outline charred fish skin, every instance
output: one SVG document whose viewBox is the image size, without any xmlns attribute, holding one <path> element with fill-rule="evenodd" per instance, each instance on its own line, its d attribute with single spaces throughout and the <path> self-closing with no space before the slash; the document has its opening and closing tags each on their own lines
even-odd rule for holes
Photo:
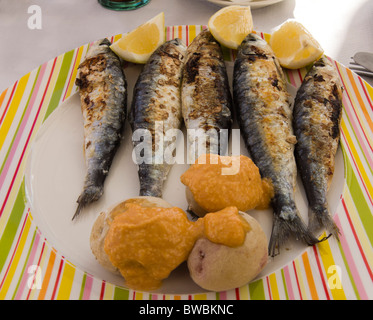
<svg viewBox="0 0 373 320">
<path fill-rule="evenodd" d="M 194 150 L 196 143 L 200 136 L 210 132 L 218 134 L 209 134 L 210 140 L 206 141 L 206 153 L 216 153 L 223 154 L 226 150 L 227 146 L 219 139 L 219 135 L 222 129 L 230 129 L 232 122 L 232 99 L 228 81 L 228 77 L 221 47 L 208 30 L 202 30 L 194 39 L 188 47 L 187 54 L 182 80 L 182 112 L 185 125 L 188 131 L 188 151 Z M 188 158 L 189 163 L 193 163 L 199 156 L 194 152 L 190 152 Z"/>
<path fill-rule="evenodd" d="M 133 132 L 139 129 L 150 130 L 152 138 L 152 156 L 151 163 L 141 163 L 140 159 L 136 159 L 138 166 L 138 174 L 140 182 L 140 196 L 147 196 L 162 197 L 164 182 L 167 178 L 171 165 L 167 159 L 155 159 L 155 154 L 157 146 L 162 141 L 157 141 L 157 134 L 164 134 L 171 129 L 180 129 L 182 122 L 180 91 L 182 70 L 184 63 L 186 52 L 186 45 L 179 39 L 177 38 L 166 42 L 157 49 L 152 55 L 144 67 L 135 85 L 131 110 L 129 117 L 130 124 Z M 163 146 L 163 150 L 170 144 L 164 140 Z M 134 141 L 134 147 L 140 143 L 140 141 Z M 161 127 L 156 127 L 156 123 L 161 124 Z"/>
<path fill-rule="evenodd" d="M 289 102 L 289 95 L 286 88 L 286 82 L 281 68 L 269 45 L 262 38 L 255 34 L 249 34 L 243 41 L 238 49 L 237 57 L 235 61 L 233 80 L 233 95 L 240 129 L 247 148 L 254 162 L 258 167 L 262 176 L 270 179 L 274 189 L 274 196 L 272 200 L 273 214 L 273 223 L 272 232 L 269 244 L 269 253 L 272 257 L 278 254 L 281 246 L 285 243 L 290 235 L 294 235 L 297 239 L 301 239 L 310 246 L 320 241 L 307 230 L 307 227 L 300 217 L 295 202 L 294 193 L 296 182 L 297 169 L 294 157 L 294 145 L 296 141 L 292 128 L 292 108 Z"/>
<path fill-rule="evenodd" d="M 335 156 L 338 148 L 340 137 L 340 124 L 342 113 L 342 86 L 338 75 L 334 67 L 327 57 L 323 56 L 317 61 L 306 75 L 296 95 L 293 114 L 293 123 L 294 131 L 298 141 L 295 147 L 295 156 L 300 174 L 309 204 L 309 228 L 313 233 L 324 228 L 338 239 L 339 230 L 329 213 L 327 198 L 327 194 L 334 172 Z"/>
<path fill-rule="evenodd" d="M 104 183 L 107 176 L 113 160 L 120 143 L 126 117 L 127 99 L 127 82 L 121 66 L 121 61 L 109 47 L 111 44 L 108 39 L 103 39 L 94 43 L 87 52 L 85 59 L 80 65 L 78 69 L 79 73 L 76 82 L 79 90 L 84 127 L 84 150 L 87 169 L 83 190 L 78 199 L 78 206 L 74 215 L 73 219 L 77 216 L 85 206 L 97 200 L 102 196 L 104 189 Z"/>
</svg>

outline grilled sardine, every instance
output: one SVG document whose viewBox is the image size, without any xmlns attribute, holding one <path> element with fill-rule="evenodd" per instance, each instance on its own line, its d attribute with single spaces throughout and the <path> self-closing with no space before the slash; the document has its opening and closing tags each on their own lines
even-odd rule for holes
<svg viewBox="0 0 373 320">
<path fill-rule="evenodd" d="M 187 52 L 187 56 L 183 73 L 182 84 L 182 110 L 184 121 L 188 134 L 188 163 L 194 163 L 198 156 L 204 153 L 217 153 L 222 154 L 226 151 L 228 139 L 222 139 L 222 134 L 221 129 L 226 129 L 225 135 L 227 134 L 232 122 L 231 112 L 232 106 L 231 95 L 228 82 L 228 78 L 221 47 L 208 30 L 205 30 L 198 34 L 189 46 Z M 201 143 L 203 149 L 199 155 L 198 146 Z"/>
<path fill-rule="evenodd" d="M 145 146 L 143 152 L 151 151 L 150 156 L 147 157 L 139 152 L 136 153 L 136 159 L 139 169 L 138 174 L 140 182 L 140 196 L 147 196 L 162 197 L 163 184 L 167 177 L 170 167 L 170 159 L 164 158 L 164 152 L 171 142 L 163 140 L 169 129 L 180 129 L 182 121 L 180 94 L 181 76 L 183 66 L 186 52 L 186 46 L 182 43 L 180 39 L 174 39 L 165 43 L 154 52 L 147 63 L 144 67 L 135 85 L 133 97 L 132 108 L 130 114 L 130 121 L 133 132 L 134 145 L 135 149 L 141 143 Z M 143 138 L 144 134 L 138 129 L 143 129 L 150 133 L 150 140 L 148 145 L 146 146 L 144 141 L 138 139 L 136 132 Z"/>
<path fill-rule="evenodd" d="M 335 224 L 329 213 L 326 195 L 333 176 L 335 157 L 339 143 L 340 135 L 340 123 L 342 112 L 342 87 L 337 73 L 331 62 L 324 56 L 315 62 L 312 68 L 306 75 L 302 84 L 298 90 L 295 100 L 293 115 L 293 122 L 294 132 L 298 141 L 295 147 L 295 155 L 299 172 L 303 182 L 309 204 L 309 227 L 312 232 L 319 231 L 324 228 L 338 238 L 338 228 Z"/>
<path fill-rule="evenodd" d="M 310 246 L 320 241 L 307 230 L 307 227 L 300 217 L 295 203 L 294 194 L 297 171 L 294 156 L 294 145 L 296 141 L 292 127 L 292 112 L 283 72 L 278 61 L 269 45 L 262 38 L 255 34 L 249 34 L 240 45 L 234 67 L 233 86 L 233 94 L 240 130 L 248 150 L 254 162 L 258 167 L 263 178 L 269 178 L 272 183 L 275 195 L 271 201 L 274 212 L 272 232 L 269 244 L 269 253 L 272 257 L 279 253 L 281 246 L 288 238 L 292 233 L 297 239 L 301 239 Z"/>
<path fill-rule="evenodd" d="M 76 83 L 79 89 L 84 125 L 84 146 L 87 169 L 83 190 L 77 201 L 78 206 L 73 219 L 80 213 L 83 207 L 90 203 L 99 199 L 103 193 L 104 183 L 109 171 L 112 161 L 120 143 L 126 117 L 127 99 L 126 79 L 122 69 L 120 59 L 113 53 L 109 47 L 111 43 L 107 38 L 96 42 L 90 47 L 84 60 L 79 67 L 79 73 Z"/>
</svg>

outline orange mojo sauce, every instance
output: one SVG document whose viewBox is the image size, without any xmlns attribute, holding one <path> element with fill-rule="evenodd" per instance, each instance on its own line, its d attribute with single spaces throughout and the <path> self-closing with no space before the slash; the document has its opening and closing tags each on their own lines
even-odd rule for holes
<svg viewBox="0 0 373 320">
<path fill-rule="evenodd" d="M 210 213 L 196 221 L 190 221 L 184 211 L 176 207 L 169 208 L 145 207 L 135 203 L 125 203 L 122 212 L 116 215 L 105 238 L 104 249 L 113 265 L 118 268 L 125 279 L 128 287 L 140 290 L 153 290 L 160 287 L 163 279 L 167 278 L 174 269 L 188 258 L 196 240 L 201 237 L 206 237 L 213 242 L 230 246 L 239 246 L 244 243 L 246 232 L 250 231 L 250 226 L 244 218 L 239 215 L 237 207 L 229 207 L 214 213 Z"/>
<path fill-rule="evenodd" d="M 228 206 L 235 206 L 241 211 L 247 211 L 253 209 L 265 209 L 269 207 L 271 198 L 273 197 L 273 190 L 271 182 L 267 179 L 261 179 L 258 167 L 253 162 L 250 158 L 242 155 L 238 156 L 222 156 L 211 154 L 200 156 L 197 160 L 180 178 L 182 183 L 189 188 L 193 195 L 195 201 L 204 209 L 208 212 L 214 212 L 222 209 Z M 230 168 L 233 169 L 225 172 L 225 170 Z"/>
</svg>

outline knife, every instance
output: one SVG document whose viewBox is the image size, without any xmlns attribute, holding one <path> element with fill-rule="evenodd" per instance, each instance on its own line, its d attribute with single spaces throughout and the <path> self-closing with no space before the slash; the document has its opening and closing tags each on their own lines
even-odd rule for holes
<svg viewBox="0 0 373 320">
<path fill-rule="evenodd" d="M 373 53 L 365 52 L 357 52 L 353 57 L 354 61 L 360 65 L 364 67 L 370 71 L 373 72 Z"/>
</svg>

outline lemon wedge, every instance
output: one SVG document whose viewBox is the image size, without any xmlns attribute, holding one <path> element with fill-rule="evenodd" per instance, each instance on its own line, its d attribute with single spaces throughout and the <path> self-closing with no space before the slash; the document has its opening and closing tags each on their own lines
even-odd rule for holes
<svg viewBox="0 0 373 320">
<path fill-rule="evenodd" d="M 228 6 L 221 9 L 211 16 L 208 22 L 208 27 L 210 31 L 216 40 L 223 45 L 229 48 L 236 50 L 246 36 L 253 31 L 253 22 L 252 17 L 251 10 L 249 6 L 245 6 L 231 5 L 233 6 Z"/>
<path fill-rule="evenodd" d="M 283 67 L 291 69 L 298 69 L 306 66 L 318 59 L 324 52 L 320 45 L 313 37 L 309 31 L 300 23 L 294 20 L 288 20 L 279 26 L 272 34 L 269 43 L 280 63 Z"/>
<path fill-rule="evenodd" d="M 162 12 L 130 32 L 123 35 L 120 39 L 113 43 L 110 47 L 118 56 L 127 61 L 140 64 L 145 64 L 153 52 L 161 45 L 165 42 L 165 19 L 164 12 Z"/>
</svg>

